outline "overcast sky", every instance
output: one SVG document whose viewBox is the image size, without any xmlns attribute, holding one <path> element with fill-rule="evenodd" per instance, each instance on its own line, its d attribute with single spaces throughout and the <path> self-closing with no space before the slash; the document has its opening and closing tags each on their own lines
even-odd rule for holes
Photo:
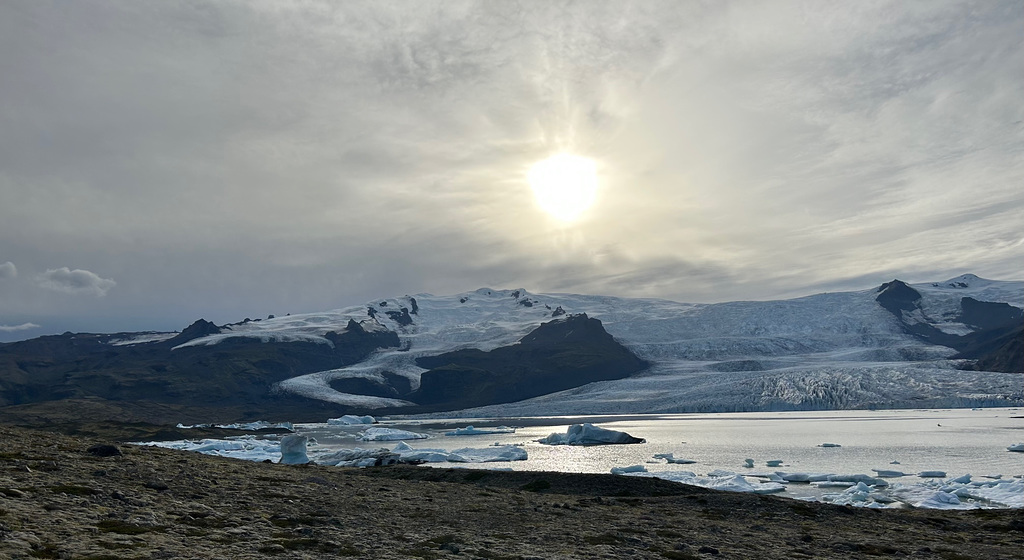
<svg viewBox="0 0 1024 560">
<path fill-rule="evenodd" d="M 692 302 L 791 297 L 824 291 L 867 288 L 895 278 L 930 282 L 969 272 L 995 279 L 1024 279 L 1024 3 L 1018 1 L 610 2 L 347 2 L 240 1 L 140 2 L 8 0 L 0 3 L 0 341 L 71 331 L 178 330 L 200 316 L 221 323 L 259 316 L 330 309 L 403 294 L 450 294 L 485 287 L 664 298 Z M 563 151 L 594 159 L 600 176 L 596 201 L 577 222 L 562 224 L 538 208 L 525 177 L 531 164 Z"/>
</svg>

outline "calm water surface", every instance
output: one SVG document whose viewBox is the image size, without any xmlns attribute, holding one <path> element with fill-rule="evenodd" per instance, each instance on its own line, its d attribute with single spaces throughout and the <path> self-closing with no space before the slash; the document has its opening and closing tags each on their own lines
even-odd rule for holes
<svg viewBox="0 0 1024 560">
<path fill-rule="evenodd" d="M 550 470 L 568 472 L 607 473 L 613 467 L 643 464 L 649 471 L 688 470 L 701 475 L 719 468 L 745 474 L 752 472 L 872 473 L 871 469 L 889 469 L 912 473 L 928 470 L 942 470 L 953 476 L 968 473 L 977 476 L 1001 474 L 1005 477 L 1024 474 L 1024 454 L 1008 452 L 1006 446 L 1024 441 L 1024 409 L 993 409 L 909 410 L 702 414 L 616 417 L 600 417 L 597 425 L 647 439 L 646 444 L 581 447 L 543 445 L 533 441 L 554 432 L 564 432 L 569 424 L 581 418 L 501 419 L 496 423 L 514 426 L 542 422 L 549 425 L 520 427 L 514 434 L 444 437 L 443 432 L 456 427 L 494 425 L 495 420 L 473 420 L 385 421 L 378 425 L 430 434 L 430 439 L 407 441 L 412 447 L 452 450 L 464 447 L 485 447 L 494 443 L 525 445 L 529 455 L 528 461 L 459 466 L 470 468 L 511 468 L 515 470 Z M 316 438 L 321 448 L 392 447 L 398 442 L 358 442 L 354 436 L 367 426 L 338 427 L 310 424 L 297 426 L 299 432 Z M 695 464 L 679 465 L 653 460 L 654 454 L 673 453 L 675 457 L 695 460 Z M 775 468 L 765 466 L 768 460 L 783 460 L 783 466 Z M 743 467 L 745 458 L 755 459 L 754 469 Z M 839 448 L 818 447 L 825 442 L 840 444 Z M 913 482 L 917 477 L 895 480 Z"/>
</svg>

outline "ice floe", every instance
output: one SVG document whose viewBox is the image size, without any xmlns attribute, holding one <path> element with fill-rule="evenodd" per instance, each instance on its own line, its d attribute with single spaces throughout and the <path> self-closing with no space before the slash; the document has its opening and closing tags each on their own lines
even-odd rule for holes
<svg viewBox="0 0 1024 560">
<path fill-rule="evenodd" d="M 664 459 L 667 463 L 674 464 L 693 464 L 698 462 L 690 459 L 682 458 L 676 458 L 673 453 L 662 453 L 653 455 L 653 458 L 658 459 Z"/>
<path fill-rule="evenodd" d="M 400 456 L 401 462 L 417 463 L 426 462 L 435 463 L 440 462 L 475 463 L 525 461 L 528 457 L 527 451 L 521 447 L 512 445 L 491 446 L 484 448 L 462 448 L 450 451 L 442 449 L 413 448 L 404 442 L 400 442 L 393 448 L 392 452 Z"/>
<path fill-rule="evenodd" d="M 1007 447 L 1007 450 L 1013 452 L 1024 452 L 1024 443 L 1016 443 L 1018 444 L 1013 444 Z"/>
<path fill-rule="evenodd" d="M 946 472 L 942 471 L 932 470 L 934 471 L 922 471 L 917 474 L 921 478 L 946 478 Z"/>
<path fill-rule="evenodd" d="M 621 467 L 614 467 L 610 469 L 610 474 L 622 475 L 622 474 L 642 472 L 647 472 L 647 468 L 642 465 L 631 465 L 633 466 Z"/>
<path fill-rule="evenodd" d="M 327 424 L 332 426 L 355 425 L 363 425 L 376 423 L 376 419 L 372 416 L 343 415 L 342 417 L 328 419 Z"/>
<path fill-rule="evenodd" d="M 628 433 L 602 428 L 589 423 L 583 424 L 574 424 L 570 426 L 565 434 L 554 433 L 536 441 L 548 445 L 600 445 L 645 443 L 645 439 L 633 437 Z"/>
<path fill-rule="evenodd" d="M 343 449 L 317 456 L 315 462 L 320 465 L 333 466 L 364 467 L 390 465 L 398 463 L 400 459 L 399 455 L 385 448 L 375 449 L 367 449 L 356 448 L 352 449 Z"/>
<path fill-rule="evenodd" d="M 362 441 L 395 441 L 417 439 L 425 439 L 429 437 L 427 434 L 418 433 L 399 429 L 382 427 L 373 427 L 361 432 L 359 439 Z"/>
<path fill-rule="evenodd" d="M 827 448 L 839 448 L 843 447 L 839 444 L 833 443 L 823 443 L 818 446 L 818 447 Z"/>
<path fill-rule="evenodd" d="M 901 471 L 896 470 L 880 469 L 871 469 L 878 477 L 889 478 L 897 478 L 901 477 L 908 476 L 907 474 Z"/>
</svg>

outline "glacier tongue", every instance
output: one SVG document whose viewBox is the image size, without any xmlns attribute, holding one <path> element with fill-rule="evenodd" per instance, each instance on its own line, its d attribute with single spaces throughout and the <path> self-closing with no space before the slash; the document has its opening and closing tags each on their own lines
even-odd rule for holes
<svg viewBox="0 0 1024 560">
<path fill-rule="evenodd" d="M 603 381 L 521 402 L 474 409 L 459 415 L 480 416 L 664 412 L 757 411 L 824 409 L 1019 405 L 1024 401 L 1017 375 L 957 370 L 949 359 L 955 350 L 926 343 L 906 333 L 898 320 L 875 301 L 876 290 L 820 294 L 791 300 L 690 304 L 661 300 L 566 294 L 535 294 L 522 290 L 483 289 L 451 296 L 424 294 L 386 299 L 330 312 L 288 316 L 235 326 L 231 333 L 195 340 L 187 344 L 209 344 L 235 335 L 277 340 L 309 340 L 331 343 L 323 336 L 352 320 L 397 332 L 402 347 L 380 351 L 354 366 L 296 377 L 279 383 L 279 390 L 362 409 L 395 409 L 410 405 L 407 400 L 345 393 L 334 390 L 330 382 L 348 377 L 383 383 L 385 373 L 406 378 L 414 391 L 424 370 L 416 365 L 415 359 L 473 347 L 485 351 L 511 345 L 543 323 L 564 314 L 584 313 L 601 321 L 609 334 L 652 366 L 640 375 L 615 381 Z M 947 320 L 962 296 L 1024 307 L 1024 282 L 990 281 L 968 274 L 945 281 L 910 285 L 922 295 L 922 309 L 936 320 Z M 968 327 L 950 323 L 937 325 L 952 331 Z"/>
</svg>

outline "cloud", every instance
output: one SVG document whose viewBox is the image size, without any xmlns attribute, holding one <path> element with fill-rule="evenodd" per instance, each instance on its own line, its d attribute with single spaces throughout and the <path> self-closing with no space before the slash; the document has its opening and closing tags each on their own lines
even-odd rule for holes
<svg viewBox="0 0 1024 560">
<path fill-rule="evenodd" d="M 56 269 L 50 269 L 36 278 L 40 286 L 47 289 L 72 294 L 89 294 L 99 297 L 105 296 L 110 289 L 117 284 L 113 279 L 105 279 L 90 271 L 78 269 L 70 270 L 67 266 Z"/>
<path fill-rule="evenodd" d="M 17 276 L 17 270 L 15 266 L 12 262 L 8 261 L 0 264 L 0 280 L 14 278 Z"/>
<path fill-rule="evenodd" d="M 40 325 L 32 323 L 27 322 L 19 325 L 4 325 L 0 324 L 0 332 L 15 332 L 33 329 L 40 328 Z"/>
</svg>

